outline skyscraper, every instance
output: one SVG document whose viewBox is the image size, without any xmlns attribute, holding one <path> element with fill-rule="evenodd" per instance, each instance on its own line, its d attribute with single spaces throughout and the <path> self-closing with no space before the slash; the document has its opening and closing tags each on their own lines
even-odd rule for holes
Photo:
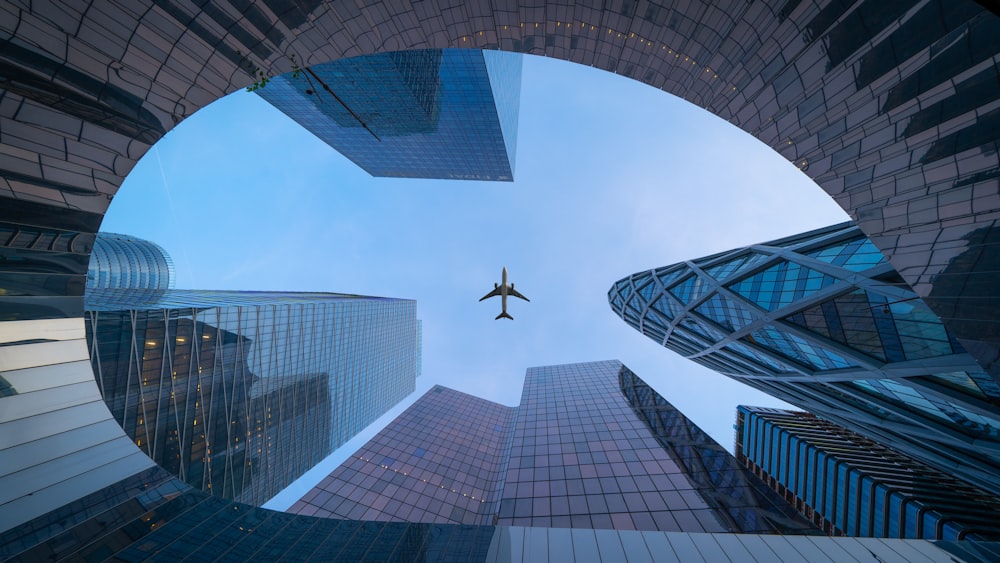
<svg viewBox="0 0 1000 563">
<path fill-rule="evenodd" d="M 99 232 L 95 239 L 87 274 L 87 288 L 114 289 L 132 288 L 137 289 L 163 290 L 174 287 L 174 265 L 168 253 L 156 243 L 129 235 L 104 232 Z"/>
<path fill-rule="evenodd" d="M 635 274 L 616 283 L 608 293 L 611 308 L 631 326 L 662 345 L 694 361 L 871 438 L 994 493 L 1000 489 L 1000 388 L 890 265 L 871 241 L 849 222 L 782 239 Z"/>
<path fill-rule="evenodd" d="M 255 92 L 373 176 L 392 177 L 513 181 L 521 73 L 521 56 L 497 51 L 433 49 L 404 51 L 350 58 L 308 67 L 297 73 L 277 76 Z"/>
<path fill-rule="evenodd" d="M 90 290 L 87 295 L 86 329 L 93 367 L 103 398 L 117 421 L 140 449 L 157 463 L 187 483 L 221 497 L 259 505 L 263 503 L 414 390 L 417 373 L 417 327 L 415 301 L 335 294 L 173 290 Z"/>
<path fill-rule="evenodd" d="M 0 4 L 4 65 L 0 236 L 6 271 L 0 309 L 4 391 L 0 420 L 0 548 L 3 556 L 30 550 L 148 556 L 197 558 L 285 554 L 297 559 L 435 554 L 472 558 L 493 544 L 492 559 L 518 553 L 539 561 L 575 552 L 648 556 L 675 553 L 705 558 L 721 549 L 736 558 L 765 560 L 819 553 L 835 558 L 990 558 L 962 543 L 814 538 L 709 536 L 650 533 L 568 534 L 565 530 L 357 524 L 281 515 L 207 497 L 165 477 L 118 427 L 102 404 L 84 345 L 82 295 L 92 239 L 115 192 L 134 163 L 169 130 L 202 107 L 252 80 L 240 69 L 242 50 L 270 68 L 279 67 L 290 50 L 322 61 L 424 45 L 501 49 L 555 57 L 619 73 L 694 102 L 760 139 L 812 177 L 847 210 L 985 370 L 1000 379 L 1000 303 L 995 298 L 998 196 L 998 122 L 995 58 L 1000 49 L 995 3 L 971 0 L 908 2 L 806 2 L 649 5 L 603 5 L 405 2 L 358 6 L 341 3 L 208 2 L 94 3 L 86 10 L 59 0 L 46 3 Z M 266 527 L 268 534 L 247 532 L 246 525 Z"/>
<path fill-rule="evenodd" d="M 1000 540 L 1000 499 L 856 433 L 807 413 L 765 408 L 740 406 L 737 413 L 736 458 L 830 534 L 871 537 Z"/>
<path fill-rule="evenodd" d="M 436 385 L 291 507 L 288 512 L 326 517 L 365 520 L 491 525 L 495 523 L 514 426 L 515 407 L 508 407 Z"/>
<path fill-rule="evenodd" d="M 519 407 L 505 407 L 437 385 L 290 508 L 290 512 L 339 518 L 565 528 L 703 532 L 810 533 L 816 529 L 724 450 L 618 361 L 529 368 Z"/>
</svg>

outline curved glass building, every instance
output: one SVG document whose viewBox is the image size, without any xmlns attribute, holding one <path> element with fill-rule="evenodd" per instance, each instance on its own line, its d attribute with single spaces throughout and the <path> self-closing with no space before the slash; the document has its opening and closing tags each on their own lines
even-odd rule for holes
<svg viewBox="0 0 1000 563">
<path fill-rule="evenodd" d="M 993 492 L 1000 490 L 1000 387 L 984 372 L 941 321 L 909 287 L 868 238 L 852 223 L 843 224 L 636 274 L 617 282 L 608 293 L 611 306 L 628 324 L 660 344 L 696 362 L 893 447 Z"/>
<path fill-rule="evenodd" d="M 173 287 L 174 279 L 174 265 L 170 257 L 162 247 L 153 242 L 129 235 L 103 232 L 99 232 L 96 237 L 87 273 L 87 288 L 114 289 L 169 289 Z"/>
</svg>

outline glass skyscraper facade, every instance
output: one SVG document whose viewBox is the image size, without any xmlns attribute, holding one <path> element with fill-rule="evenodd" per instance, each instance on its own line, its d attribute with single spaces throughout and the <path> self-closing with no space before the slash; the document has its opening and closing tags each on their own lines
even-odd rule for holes
<svg viewBox="0 0 1000 563">
<path fill-rule="evenodd" d="M 403 51 L 345 59 L 305 68 L 296 75 L 286 74 L 273 78 L 256 93 L 373 176 L 392 177 L 513 181 L 521 74 L 521 55 L 493 51 L 434 49 Z"/>
<path fill-rule="evenodd" d="M 5 79 L 0 89 L 0 234 L 0 379 L 0 557 L 74 556 L 211 560 L 217 558 L 318 560 L 404 557 L 434 559 L 559 561 L 569 553 L 632 560 L 792 560 L 999 560 L 1000 550 L 957 542 L 459 526 L 348 522 L 278 514 L 205 495 L 169 478 L 123 432 L 102 402 L 85 344 L 83 291 L 92 242 L 112 198 L 135 163 L 167 132 L 206 105 L 250 82 L 244 53 L 268 71 L 287 71 L 289 54 L 311 63 L 424 46 L 494 49 L 548 56 L 613 72 L 689 100 L 759 139 L 801 169 L 838 202 L 983 368 L 1000 383 L 1000 303 L 997 299 L 1000 124 L 995 84 L 1000 20 L 995 3 L 984 0 L 707 2 L 584 5 L 550 2 L 520 4 L 441 1 L 280 2 L 226 1 L 183 3 L 167 0 L 90 3 L 84 11 L 74 1 L 41 2 L 0 3 Z M 868 420 L 867 397 L 852 417 Z M 884 417 L 880 428 L 896 433 L 901 426 Z"/>
<path fill-rule="evenodd" d="M 658 343 L 694 361 L 888 445 L 997 494 L 1000 487 L 1000 388 L 890 265 L 873 243 L 851 224 L 847 223 L 636 274 L 614 284 L 608 295 L 612 309 L 630 325 Z"/>
<path fill-rule="evenodd" d="M 335 294 L 173 290 L 90 290 L 87 294 L 86 333 L 97 383 L 113 417 L 146 455 L 186 483 L 221 497 L 254 504 L 262 504 L 414 390 L 417 373 L 418 339 L 415 301 Z"/>
<path fill-rule="evenodd" d="M 505 406 L 436 385 L 290 508 L 289 512 L 318 516 L 364 520 L 491 525 L 495 523 L 511 441 L 516 408 Z"/>
<path fill-rule="evenodd" d="M 1000 499 L 856 433 L 807 413 L 765 408 L 740 406 L 737 413 L 736 458 L 831 535 L 955 540 L 960 539 L 1000 541 Z"/>
<path fill-rule="evenodd" d="M 564 528 L 701 532 L 818 533 L 804 518 L 620 362 L 610 361 L 529 368 L 519 407 L 507 407 L 437 385 L 291 507 L 291 512 L 338 518 Z"/>
<path fill-rule="evenodd" d="M 115 233 L 99 232 L 95 239 L 87 274 L 87 288 L 112 289 L 121 289 L 130 288 L 137 289 L 164 290 L 174 287 L 174 265 L 168 253 L 158 244 L 133 236 Z"/>
</svg>

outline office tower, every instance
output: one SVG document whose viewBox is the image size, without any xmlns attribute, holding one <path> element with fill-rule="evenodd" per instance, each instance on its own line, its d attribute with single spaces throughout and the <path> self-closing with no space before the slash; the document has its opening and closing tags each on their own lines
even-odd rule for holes
<svg viewBox="0 0 1000 563">
<path fill-rule="evenodd" d="M 351 58 L 308 67 L 295 74 L 284 74 L 273 79 L 255 92 L 374 177 L 392 177 L 513 181 L 522 61 L 520 56 L 496 51 L 431 49 L 404 51 Z"/>
<path fill-rule="evenodd" d="M 90 290 L 87 295 L 86 329 L 93 368 L 103 397 L 114 418 L 145 454 L 186 483 L 218 496 L 258 505 L 262 504 L 414 390 L 417 367 L 417 337 L 416 306 L 414 301 L 336 294 L 174 290 Z"/>
<path fill-rule="evenodd" d="M 567 528 L 701 532 L 810 533 L 816 529 L 723 449 L 618 361 L 529 368 L 519 407 L 507 407 L 437 385 L 289 509 L 294 513 L 352 519 Z"/>
<path fill-rule="evenodd" d="M 783 496 L 801 512 L 832 535 L 903 538 L 1000 540 L 999 499 L 879 443 L 808 413 L 756 407 L 739 406 L 737 411 L 736 458 Z"/>
<path fill-rule="evenodd" d="M 174 266 L 170 257 L 162 247 L 150 241 L 124 234 L 99 232 L 95 239 L 87 274 L 87 288 L 114 289 L 139 289 L 162 290 L 172 288 L 174 284 Z"/>
<path fill-rule="evenodd" d="M 178 559 L 220 556 L 218 538 L 238 557 L 284 549 L 292 559 L 333 559 L 340 548 L 379 550 L 394 543 L 378 534 L 424 537 L 415 553 L 479 554 L 463 528 L 446 526 L 352 525 L 253 511 L 191 492 L 157 500 L 147 476 L 155 467 L 115 423 L 101 400 L 85 347 L 83 295 L 90 246 L 63 244 L 93 237 L 112 198 L 136 161 L 173 127 L 215 100 L 253 81 L 241 63 L 248 54 L 267 72 L 289 71 L 288 54 L 310 63 L 422 46 L 499 49 L 549 56 L 618 73 L 690 101 L 760 139 L 811 177 L 858 221 L 859 226 L 996 382 L 1000 377 L 1000 303 L 995 299 L 996 211 L 1000 210 L 997 89 L 993 87 L 1000 23 L 994 3 L 965 0 L 905 2 L 751 2 L 581 6 L 555 2 L 518 6 L 495 3 L 390 2 L 355 6 L 342 3 L 209 2 L 196 5 L 174 2 L 94 3 L 82 11 L 75 3 L 58 0 L 45 3 L 0 3 L 5 74 L 0 101 L 2 169 L 0 173 L 0 252 L 4 257 L 5 294 L 0 296 L 2 378 L 10 384 L 1 405 L 0 542 L 4 556 L 55 546 L 67 554 L 87 542 L 108 552 L 157 553 Z M 866 557 L 949 560 L 982 558 L 959 543 L 806 539 L 813 547 L 786 538 L 722 536 L 741 542 L 725 548 L 735 558 L 769 560 L 790 551 Z M 533 561 L 558 556 L 570 545 L 586 553 L 623 548 L 640 536 L 653 554 L 683 552 L 702 537 L 628 533 L 583 535 L 505 527 L 493 529 L 498 553 L 526 553 Z M 134 512 L 138 505 L 151 511 L 174 501 L 195 506 L 182 514 L 158 511 L 154 531 Z M 266 514 L 269 534 L 246 533 L 238 527 Z M 350 527 L 345 544 L 331 544 L 338 529 Z"/>
<path fill-rule="evenodd" d="M 491 525 L 495 523 L 511 441 L 516 408 L 508 407 L 436 385 L 287 510 L 299 514 L 358 520 L 394 521 Z"/>
<path fill-rule="evenodd" d="M 696 362 L 869 437 L 997 495 L 1000 487 L 1000 388 L 964 349 L 956 337 L 911 289 L 868 238 L 849 222 L 782 239 L 639 273 L 617 282 L 609 292 L 610 307 L 629 324 L 656 342 Z"/>
</svg>

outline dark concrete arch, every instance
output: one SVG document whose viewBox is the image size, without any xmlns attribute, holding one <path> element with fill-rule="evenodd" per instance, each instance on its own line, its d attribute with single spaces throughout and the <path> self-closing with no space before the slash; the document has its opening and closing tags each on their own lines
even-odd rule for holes
<svg viewBox="0 0 1000 563">
<path fill-rule="evenodd" d="M 805 0 L 652 2 L 623 0 L 579 5 L 541 2 L 374 1 L 341 2 L 269 0 L 196 3 L 183 0 L 150 0 L 143 2 L 24 2 L 0 5 L 0 249 L 4 276 L 85 276 L 92 237 L 120 182 L 155 141 L 197 109 L 250 82 L 246 59 L 272 73 L 289 70 L 291 54 L 308 64 L 388 50 L 434 47 L 500 49 L 556 57 L 628 76 L 681 97 L 748 131 L 806 172 L 849 213 L 985 367 L 1000 380 L 1000 273 L 1000 165 L 997 158 L 1000 141 L 1000 18 L 971 0 Z M 111 428 L 86 361 L 80 291 L 54 291 L 41 289 L 0 295 L 0 373 L 15 372 L 19 383 L 0 398 L 0 459 L 8 463 L 0 476 L 0 532 L 151 469 L 150 464 L 118 429 Z M 91 442 L 61 439 L 73 432 Z"/>
</svg>

